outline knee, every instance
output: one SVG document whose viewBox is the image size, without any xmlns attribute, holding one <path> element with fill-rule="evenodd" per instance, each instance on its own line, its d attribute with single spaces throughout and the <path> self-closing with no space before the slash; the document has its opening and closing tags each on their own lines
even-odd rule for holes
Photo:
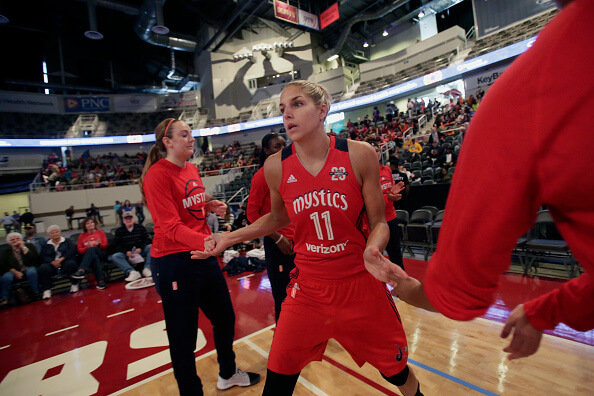
<svg viewBox="0 0 594 396">
<path fill-rule="evenodd" d="M 384 375 L 384 374 L 380 372 L 383 378 L 394 385 L 399 386 L 403 386 L 407 382 L 410 370 L 408 365 L 406 365 L 404 369 L 400 372 L 392 376 L 388 377 Z"/>
</svg>

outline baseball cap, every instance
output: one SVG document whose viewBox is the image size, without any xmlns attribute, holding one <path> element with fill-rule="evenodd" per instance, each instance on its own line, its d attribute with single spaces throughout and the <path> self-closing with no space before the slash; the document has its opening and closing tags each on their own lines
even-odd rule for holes
<svg viewBox="0 0 594 396">
<path fill-rule="evenodd" d="M 130 217 L 134 217 L 134 215 L 132 211 L 125 211 L 122 216 L 123 218 Z"/>
</svg>

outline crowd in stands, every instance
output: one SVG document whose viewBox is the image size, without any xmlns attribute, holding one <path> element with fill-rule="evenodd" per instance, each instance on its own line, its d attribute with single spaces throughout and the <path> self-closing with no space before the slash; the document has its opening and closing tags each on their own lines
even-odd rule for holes
<svg viewBox="0 0 594 396">
<path fill-rule="evenodd" d="M 43 185 L 53 190 L 59 191 L 73 188 L 78 189 L 106 187 L 137 181 L 147 156 L 146 152 L 141 152 L 131 155 L 125 154 L 120 156 L 116 153 L 101 154 L 93 157 L 87 149 L 78 159 L 72 159 L 68 151 L 66 153 L 66 162 L 61 160 L 56 153 L 52 153 L 43 162 L 40 174 Z"/>
<path fill-rule="evenodd" d="M 139 223 L 133 211 L 124 206 L 126 210 L 122 212 L 120 225 L 107 233 L 100 229 L 99 224 L 91 217 L 84 218 L 81 231 L 67 237 L 63 236 L 60 227 L 56 225 L 49 226 L 47 230 L 48 239 L 36 234 L 36 226 L 28 223 L 25 227 L 25 235 L 13 231 L 8 233 L 6 239 L 7 244 L 0 246 L 0 307 L 8 307 L 10 298 L 14 297 L 15 303 L 20 304 L 33 300 L 51 298 L 53 282 L 62 279 L 70 279 L 70 293 L 78 293 L 81 280 L 93 274 L 97 289 L 107 289 L 107 275 L 110 266 L 118 268 L 122 271 L 127 282 L 151 277 L 149 252 L 153 236 L 146 227 Z"/>
</svg>

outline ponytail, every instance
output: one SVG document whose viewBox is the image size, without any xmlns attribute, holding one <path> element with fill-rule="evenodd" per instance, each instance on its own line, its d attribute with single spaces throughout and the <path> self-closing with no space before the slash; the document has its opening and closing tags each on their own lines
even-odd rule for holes
<svg viewBox="0 0 594 396">
<path fill-rule="evenodd" d="M 142 197 L 142 201 L 146 206 L 146 197 L 143 188 L 143 182 L 147 172 L 152 165 L 163 158 L 163 154 L 166 150 L 162 140 L 166 136 L 171 138 L 172 135 L 170 126 L 177 121 L 175 118 L 169 118 L 164 120 L 156 127 L 155 132 L 156 141 L 151 148 L 146 160 L 143 170 L 138 182 Z"/>
</svg>

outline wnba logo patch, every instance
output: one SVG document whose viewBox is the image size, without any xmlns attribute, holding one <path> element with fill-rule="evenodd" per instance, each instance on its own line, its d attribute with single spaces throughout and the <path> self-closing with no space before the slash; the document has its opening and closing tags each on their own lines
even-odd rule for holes
<svg viewBox="0 0 594 396">
<path fill-rule="evenodd" d="M 403 357 L 403 353 L 401 349 L 397 344 L 396 346 L 398 349 L 398 354 L 396 356 L 396 361 L 399 362 L 401 361 Z M 407 347 L 405 347 L 404 350 L 404 352 L 407 352 Z"/>
</svg>

